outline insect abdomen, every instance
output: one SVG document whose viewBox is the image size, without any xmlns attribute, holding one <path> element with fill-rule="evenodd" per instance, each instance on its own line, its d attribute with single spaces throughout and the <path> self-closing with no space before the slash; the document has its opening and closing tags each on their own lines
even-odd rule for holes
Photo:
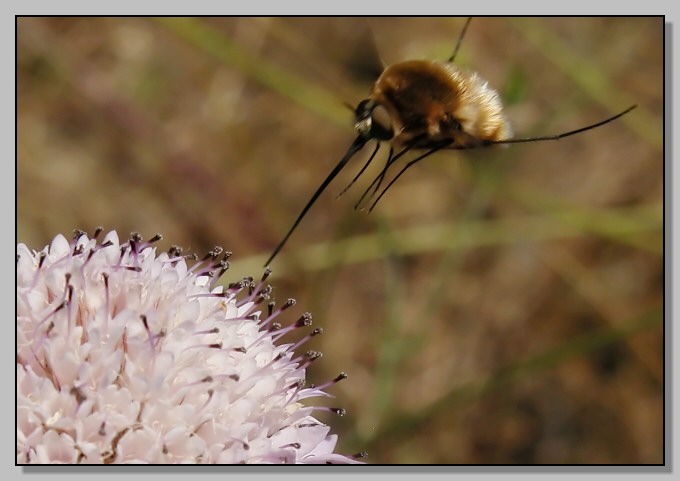
<svg viewBox="0 0 680 481">
<path fill-rule="evenodd" d="M 478 75 L 466 72 L 449 62 L 412 60 L 396 64 L 385 69 L 375 85 L 372 96 L 389 111 L 395 126 L 395 140 L 405 142 L 420 136 L 424 137 L 424 145 L 447 140 L 454 140 L 453 147 L 463 147 L 490 141 L 510 139 L 511 132 L 502 110 L 502 104 L 497 93 Z"/>
</svg>

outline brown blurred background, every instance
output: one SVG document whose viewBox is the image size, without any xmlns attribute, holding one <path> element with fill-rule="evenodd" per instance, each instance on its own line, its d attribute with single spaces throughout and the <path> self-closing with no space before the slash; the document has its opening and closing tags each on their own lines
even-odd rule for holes
<svg viewBox="0 0 680 481">
<path fill-rule="evenodd" d="M 368 173 L 338 201 L 335 197 L 358 170 L 366 156 L 358 156 L 326 191 L 273 264 L 276 300 L 298 299 L 289 322 L 308 309 L 325 332 L 303 347 L 325 353 L 309 370 L 309 382 L 320 384 L 345 370 L 350 378 L 329 389 L 337 398 L 318 402 L 348 409 L 345 418 L 319 413 L 340 437 L 339 452 L 369 451 L 369 463 L 661 463 L 663 459 L 663 120 L 663 19 L 656 18 L 474 18 L 455 61 L 483 76 L 500 92 L 518 136 L 554 134 L 601 120 L 635 103 L 639 108 L 616 122 L 569 139 L 470 152 L 436 154 L 408 171 L 369 215 L 352 208 L 372 177 Z M 385 64 L 413 58 L 448 59 L 464 23 L 462 18 L 221 18 L 179 19 L 129 18 L 19 18 L 18 23 L 18 241 L 39 250 L 57 234 L 103 226 L 121 233 L 164 234 L 163 249 L 175 243 L 200 254 L 218 243 L 235 254 L 225 282 L 261 274 L 262 265 L 308 199 L 353 140 L 352 115 L 343 103 L 354 105 L 368 94 L 373 78 L 371 37 Z"/>
</svg>

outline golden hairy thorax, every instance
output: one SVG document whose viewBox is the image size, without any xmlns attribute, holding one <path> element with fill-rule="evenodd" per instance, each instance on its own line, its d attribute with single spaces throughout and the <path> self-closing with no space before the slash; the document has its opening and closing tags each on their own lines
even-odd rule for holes
<svg viewBox="0 0 680 481">
<path fill-rule="evenodd" d="M 392 120 L 394 129 L 394 142 L 403 143 L 420 137 L 417 146 L 425 148 L 439 142 L 453 139 L 452 148 L 464 148 L 482 144 L 486 141 L 496 141 L 510 139 L 512 134 L 509 124 L 503 113 L 503 107 L 497 92 L 475 73 L 464 71 L 451 62 L 414 60 L 398 63 L 385 69 L 374 86 L 370 97 L 386 108 Z"/>
</svg>

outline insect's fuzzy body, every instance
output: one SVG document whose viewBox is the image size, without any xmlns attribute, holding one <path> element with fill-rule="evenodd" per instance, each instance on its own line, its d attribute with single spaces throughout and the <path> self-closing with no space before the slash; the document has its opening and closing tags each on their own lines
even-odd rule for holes
<svg viewBox="0 0 680 481">
<path fill-rule="evenodd" d="M 476 147 L 489 141 L 493 142 L 510 139 L 513 133 L 503 112 L 503 106 L 498 94 L 487 82 L 474 72 L 467 72 L 451 62 L 420 60 L 411 60 L 398 63 L 386 68 L 377 80 L 369 97 L 387 110 L 392 122 L 393 134 L 392 143 L 400 146 L 407 145 L 415 139 L 423 139 L 416 142 L 415 148 L 430 148 L 444 141 L 453 140 L 452 147 L 462 149 Z"/>
</svg>

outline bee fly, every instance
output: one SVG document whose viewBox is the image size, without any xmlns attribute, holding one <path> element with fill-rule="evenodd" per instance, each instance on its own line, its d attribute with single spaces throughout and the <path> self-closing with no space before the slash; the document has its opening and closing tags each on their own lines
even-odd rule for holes
<svg viewBox="0 0 680 481">
<path fill-rule="evenodd" d="M 357 208 L 376 195 L 390 167 L 409 151 L 422 151 L 416 157 L 408 161 L 377 196 L 368 210 L 371 211 L 386 192 L 409 167 L 442 149 L 463 150 L 492 146 L 562 139 L 609 123 L 634 109 L 634 105 L 615 115 L 599 122 L 556 135 L 520 138 L 514 137 L 504 113 L 499 94 L 476 73 L 463 70 L 453 63 L 471 19 L 469 17 L 459 37 L 453 53 L 447 61 L 409 60 L 386 67 L 375 83 L 369 96 L 360 102 L 354 110 L 354 126 L 357 136 L 339 162 L 309 200 L 287 233 L 270 256 L 265 265 L 269 265 L 285 244 L 302 219 L 329 184 L 355 154 L 371 140 L 376 140 L 376 146 L 365 164 L 338 197 L 350 188 L 372 161 L 383 143 L 390 144 L 389 153 L 384 167 L 364 192 L 355 206 Z"/>
</svg>

